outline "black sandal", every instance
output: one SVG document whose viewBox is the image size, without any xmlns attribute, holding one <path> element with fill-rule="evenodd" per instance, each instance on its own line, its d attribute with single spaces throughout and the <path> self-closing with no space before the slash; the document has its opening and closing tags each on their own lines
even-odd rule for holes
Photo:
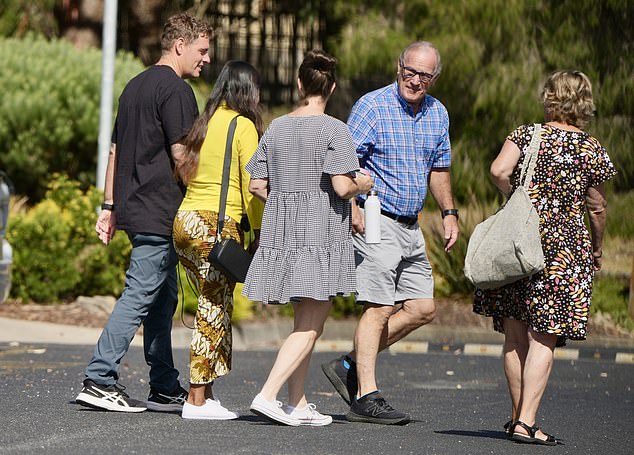
<svg viewBox="0 0 634 455">
<path fill-rule="evenodd" d="M 504 424 L 504 431 L 507 436 L 510 437 L 512 436 L 515 425 L 513 420 L 510 420 Z"/>
<path fill-rule="evenodd" d="M 528 435 L 525 435 L 513 432 L 511 439 L 516 442 L 532 444 L 545 445 L 552 446 L 557 445 L 557 441 L 555 437 L 544 432 L 543 432 L 547 439 L 541 439 L 536 437 L 536 433 L 540 428 L 536 426 L 530 426 L 523 422 L 518 420 L 512 425 L 513 431 L 515 428 L 515 426 L 519 425 L 527 431 Z"/>
</svg>

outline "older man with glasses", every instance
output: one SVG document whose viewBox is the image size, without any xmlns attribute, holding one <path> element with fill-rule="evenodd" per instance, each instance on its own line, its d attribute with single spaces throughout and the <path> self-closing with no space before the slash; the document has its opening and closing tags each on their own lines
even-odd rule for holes
<svg viewBox="0 0 634 455">
<path fill-rule="evenodd" d="M 399 58 L 396 82 L 365 95 L 356 102 L 348 119 L 348 125 L 355 143 L 361 166 L 373 176 L 381 205 L 381 243 L 367 243 L 364 238 L 363 196 L 358 196 L 353 207 L 353 226 L 358 288 L 357 302 L 363 305 L 363 313 L 356 329 L 353 352 L 322 365 L 323 371 L 350 407 L 346 418 L 351 421 L 384 424 L 404 424 L 410 421 L 410 416 L 391 407 L 379 391 L 376 382 L 375 368 L 378 353 L 404 337 L 415 329 L 432 321 L 435 315 L 432 270 L 425 251 L 425 241 L 417 221 L 429 188 L 442 212 L 446 252 L 450 251 L 459 236 L 458 213 L 453 201 L 449 169 L 451 160 L 448 112 L 441 102 L 426 93 L 440 75 L 441 63 L 438 50 L 430 42 L 418 41 L 406 47 Z"/>
</svg>

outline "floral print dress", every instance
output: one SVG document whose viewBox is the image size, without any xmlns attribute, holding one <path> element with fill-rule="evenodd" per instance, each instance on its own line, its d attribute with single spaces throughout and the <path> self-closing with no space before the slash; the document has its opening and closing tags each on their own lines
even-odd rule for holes
<svg viewBox="0 0 634 455">
<path fill-rule="evenodd" d="M 558 335 L 558 346 L 565 344 L 565 339 L 584 340 L 587 334 L 587 326 L 594 274 L 591 238 L 584 221 L 586 206 L 585 198 L 587 190 L 613 177 L 616 171 L 605 150 L 596 139 L 586 133 L 565 130 L 545 124 L 542 128 L 541 141 L 535 173 L 527 192 L 540 217 L 540 231 L 545 260 L 545 269 L 540 273 L 498 289 L 486 290 L 476 289 L 474 300 L 474 313 L 493 317 L 494 329 L 503 333 L 502 321 L 505 317 L 525 322 L 535 332 Z M 517 188 L 524 157 L 532 137 L 534 124 L 520 126 L 507 137 L 523 152 L 511 178 L 513 189 Z"/>
</svg>

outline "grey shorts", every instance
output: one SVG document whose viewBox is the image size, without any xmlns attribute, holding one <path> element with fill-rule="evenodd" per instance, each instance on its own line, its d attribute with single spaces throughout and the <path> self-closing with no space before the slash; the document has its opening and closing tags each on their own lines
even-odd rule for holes
<svg viewBox="0 0 634 455">
<path fill-rule="evenodd" d="M 357 302 L 390 305 L 407 300 L 433 298 L 434 283 L 432 273 L 432 269 L 426 254 L 425 243 L 422 232 L 418 224 L 410 226 L 400 223 L 385 216 L 381 216 L 381 242 L 377 244 L 369 244 L 365 242 L 363 235 L 357 234 L 353 235 L 355 254 L 357 285 Z"/>
</svg>

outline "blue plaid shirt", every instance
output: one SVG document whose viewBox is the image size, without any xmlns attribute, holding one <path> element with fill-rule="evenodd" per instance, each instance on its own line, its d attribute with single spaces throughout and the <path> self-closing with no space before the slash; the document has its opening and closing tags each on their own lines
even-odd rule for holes
<svg viewBox="0 0 634 455">
<path fill-rule="evenodd" d="M 449 168 L 451 161 L 448 114 L 444 105 L 430 95 L 425 96 L 420 110 L 415 116 L 411 108 L 401 96 L 396 82 L 390 85 L 366 94 L 355 103 L 347 122 L 356 147 L 361 167 L 371 172 L 374 179 L 374 187 L 378 192 L 382 209 L 397 215 L 416 217 L 423 208 L 427 192 L 429 172 L 435 168 Z"/>
</svg>

